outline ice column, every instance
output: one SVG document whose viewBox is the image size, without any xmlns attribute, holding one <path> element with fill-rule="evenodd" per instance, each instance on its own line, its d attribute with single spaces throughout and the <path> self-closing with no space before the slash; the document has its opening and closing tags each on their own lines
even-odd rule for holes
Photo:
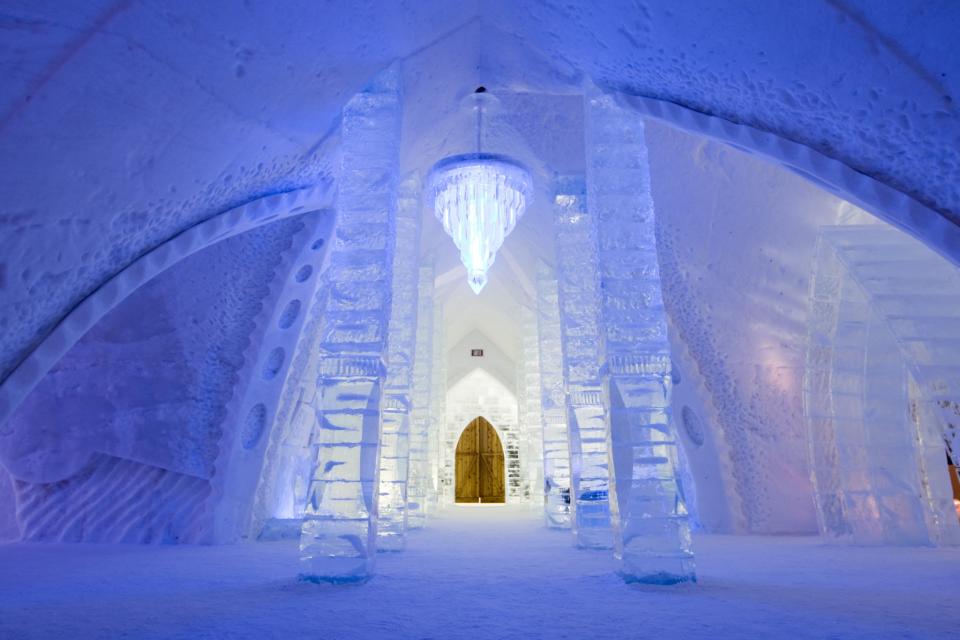
<svg viewBox="0 0 960 640">
<path fill-rule="evenodd" d="M 599 330 L 598 326 L 599 286 L 596 226 L 592 222 L 586 204 L 586 186 L 583 178 L 563 177 L 556 181 L 554 201 L 554 223 L 566 397 L 573 516 L 572 525 L 576 545 L 585 548 L 609 548 L 613 545 L 608 495 L 608 468 L 606 432 L 599 366 Z"/>
<path fill-rule="evenodd" d="M 539 364 L 538 326 L 536 314 L 529 308 L 521 307 L 521 339 L 518 372 L 519 400 L 519 424 L 523 440 L 521 446 L 523 459 L 526 463 L 523 490 L 524 498 L 535 500 L 538 505 L 543 501 L 543 424 L 541 410 L 541 385 Z"/>
<path fill-rule="evenodd" d="M 432 264 L 419 267 L 419 294 L 418 317 L 416 335 L 415 360 L 413 374 L 413 409 L 410 438 L 410 461 L 407 512 L 408 528 L 421 528 L 425 524 L 432 485 L 431 478 L 431 464 L 429 459 L 431 424 L 431 408 L 432 364 L 434 333 L 434 268 Z"/>
<path fill-rule="evenodd" d="M 383 421 L 380 458 L 378 551 L 398 551 L 403 549 L 405 542 L 410 423 L 417 314 L 421 187 L 417 177 L 410 177 L 400 185 L 396 223 L 396 246 L 394 255 L 392 279 L 393 283 L 392 304 L 388 336 L 387 376 L 384 391 Z"/>
<path fill-rule="evenodd" d="M 338 217 L 329 263 L 324 275 L 328 285 L 329 297 L 320 328 L 318 385 L 321 398 L 312 440 L 318 450 L 301 531 L 301 578 L 309 581 L 338 583 L 364 581 L 372 574 L 376 550 L 379 435 L 381 428 L 381 393 L 384 380 L 387 333 L 391 299 L 394 222 L 396 216 L 401 104 L 397 74 L 388 70 L 345 104 L 342 116 L 342 151 L 339 182 Z"/>
<path fill-rule="evenodd" d="M 597 225 L 601 300 L 600 308 L 601 368 L 610 459 L 611 509 L 615 554 L 625 581 L 664 584 L 695 581 L 688 517 L 677 479 L 677 436 L 670 414 L 671 362 L 655 241 L 655 212 L 650 187 L 649 167 L 643 122 L 635 112 L 619 108 L 610 96 L 592 95 L 586 98 L 587 201 Z"/>
<path fill-rule="evenodd" d="M 545 512 L 546 525 L 555 528 L 568 528 L 570 524 L 570 461 L 567 434 L 567 424 L 562 362 L 560 322 L 558 300 L 558 285 L 551 269 L 541 261 L 537 271 L 539 349 L 541 390 L 541 409 L 543 424 L 543 465 Z"/>
<path fill-rule="evenodd" d="M 430 444 L 428 453 L 430 464 L 430 487 L 428 505 L 428 513 L 438 505 L 441 490 L 440 479 L 442 472 L 442 451 L 445 428 L 446 404 L 446 354 L 443 315 L 443 305 L 438 303 L 434 305 L 434 336 L 432 348 L 433 359 L 432 363 L 430 393 L 431 421 Z"/>
</svg>

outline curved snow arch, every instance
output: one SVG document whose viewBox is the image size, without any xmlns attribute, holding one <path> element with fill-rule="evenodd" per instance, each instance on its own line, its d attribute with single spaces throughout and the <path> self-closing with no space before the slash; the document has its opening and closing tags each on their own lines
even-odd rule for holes
<svg viewBox="0 0 960 640">
<path fill-rule="evenodd" d="M 333 209 L 335 189 L 331 181 L 320 185 L 262 197 L 215 215 L 184 230 L 146 252 L 108 279 L 65 315 L 31 352 L 27 354 L 0 385 L 0 435 L 5 435 L 2 426 L 27 395 L 56 363 L 105 315 L 144 284 L 183 259 L 220 241 L 278 220 L 315 211 Z"/>
<path fill-rule="evenodd" d="M 689 132 L 712 138 L 745 152 L 763 157 L 782 166 L 827 191 L 862 208 L 911 235 L 960 268 L 960 228 L 939 212 L 926 206 L 904 193 L 808 146 L 785 138 L 777 134 L 703 113 L 675 103 L 657 99 L 614 92 L 614 97 L 623 105 L 645 116 L 656 119 Z"/>
</svg>

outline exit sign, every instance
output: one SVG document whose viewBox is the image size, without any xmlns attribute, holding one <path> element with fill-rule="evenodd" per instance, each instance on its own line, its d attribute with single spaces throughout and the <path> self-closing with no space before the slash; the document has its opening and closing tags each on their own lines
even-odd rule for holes
<svg viewBox="0 0 960 640">
<path fill-rule="evenodd" d="M 483 349 L 471 349 L 471 356 L 474 357 L 483 357 L 484 353 Z"/>
</svg>

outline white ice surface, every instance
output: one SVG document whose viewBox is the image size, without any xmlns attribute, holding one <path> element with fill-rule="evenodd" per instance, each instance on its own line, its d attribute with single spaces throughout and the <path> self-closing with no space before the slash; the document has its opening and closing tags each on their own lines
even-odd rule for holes
<svg viewBox="0 0 960 640">
<path fill-rule="evenodd" d="M 536 515 L 517 506 L 464 505 L 448 509 L 429 528 L 411 533 L 407 552 L 378 556 L 378 575 L 364 586 L 334 587 L 297 583 L 296 542 L 217 546 L 140 547 L 136 546 L 10 544 L 0 548 L 0 638 L 425 638 L 779 638 L 956 638 L 956 595 L 960 580 L 960 549 L 825 547 L 814 537 L 756 537 L 696 536 L 699 585 L 679 588 L 630 587 L 613 574 L 610 553 L 573 550 L 568 532 L 546 530 Z"/>
</svg>

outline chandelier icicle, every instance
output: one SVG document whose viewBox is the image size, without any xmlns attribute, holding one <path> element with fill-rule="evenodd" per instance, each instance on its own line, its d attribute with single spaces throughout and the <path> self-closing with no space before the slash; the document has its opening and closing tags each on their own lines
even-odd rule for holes
<svg viewBox="0 0 960 640">
<path fill-rule="evenodd" d="M 522 165 L 503 155 L 480 152 L 483 98 L 490 99 L 478 92 L 474 108 L 477 112 L 477 152 L 444 158 L 433 167 L 428 181 L 427 196 L 433 205 L 435 215 L 459 249 L 461 260 L 466 268 L 470 286 L 477 295 L 487 283 L 487 272 L 495 261 L 496 253 L 524 213 L 532 196 L 532 177 Z"/>
</svg>

